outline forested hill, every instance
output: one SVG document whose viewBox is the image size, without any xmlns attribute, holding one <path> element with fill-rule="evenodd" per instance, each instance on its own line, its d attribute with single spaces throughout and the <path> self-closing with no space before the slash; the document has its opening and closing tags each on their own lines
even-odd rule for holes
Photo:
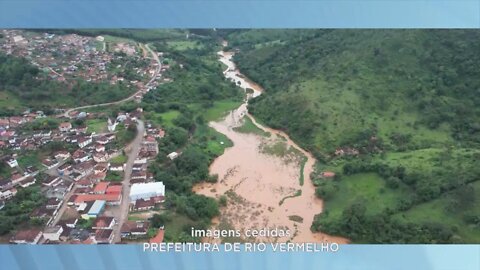
<svg viewBox="0 0 480 270">
<path fill-rule="evenodd" d="M 480 31 L 474 30 L 249 30 L 223 32 L 231 49 L 238 49 L 235 60 L 242 73 L 266 88 L 263 95 L 251 101 L 249 110 L 258 119 L 272 127 L 285 130 L 292 138 L 312 152 L 319 161 L 312 176 L 317 195 L 324 200 L 324 211 L 316 216 L 311 228 L 328 234 L 346 236 L 354 242 L 367 243 L 480 243 L 480 89 Z M 326 179 L 322 173 L 326 171 L 335 172 L 334 179 Z"/>
<path fill-rule="evenodd" d="M 251 112 L 272 126 L 286 130 L 314 152 L 328 153 L 341 146 L 355 145 L 364 132 L 375 133 L 388 144 L 396 144 L 390 138 L 394 133 L 409 134 L 417 138 L 424 144 L 454 140 L 474 144 L 480 144 L 480 31 L 470 30 L 271 30 L 267 31 L 256 30 L 244 32 L 240 31 L 229 33 L 227 37 L 231 46 L 239 48 L 236 60 L 241 71 L 266 89 L 267 94 L 252 103 Z"/>
</svg>

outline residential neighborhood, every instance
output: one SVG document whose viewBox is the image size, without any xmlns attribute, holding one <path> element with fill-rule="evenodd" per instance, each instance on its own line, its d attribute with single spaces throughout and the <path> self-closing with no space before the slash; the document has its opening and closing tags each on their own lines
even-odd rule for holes
<svg viewBox="0 0 480 270">
<path fill-rule="evenodd" d="M 17 196 L 19 191 L 28 192 L 35 190 L 34 195 L 42 197 L 41 204 L 28 214 L 35 225 L 15 229 L 5 241 L 18 244 L 82 243 L 87 244 L 117 243 L 126 240 L 130 241 L 147 237 L 147 231 L 155 236 L 156 232 L 150 229 L 148 219 L 132 221 L 128 219 L 129 212 L 146 211 L 159 208 L 164 200 L 165 188 L 162 182 L 156 182 L 152 174 L 148 172 L 148 165 L 159 153 L 158 139 L 165 137 L 165 131 L 159 126 L 148 125 L 148 129 L 144 128 L 142 108 L 138 107 L 131 111 L 118 111 L 113 115 L 100 111 L 90 110 L 102 105 L 109 106 L 114 104 L 100 104 L 67 109 L 59 109 L 56 115 L 48 115 L 41 111 L 28 110 L 18 116 L 0 117 L 0 210 Z M 48 72 L 50 79 L 67 83 L 78 78 L 91 82 L 125 83 L 135 89 L 135 95 L 117 102 L 139 102 L 142 96 L 160 83 L 161 71 L 165 71 L 157 55 L 152 51 L 153 57 L 144 57 L 135 44 L 120 42 L 106 42 L 104 37 L 87 37 L 74 34 L 55 34 L 14 30 L 2 30 L 3 37 L 0 49 L 4 53 L 26 58 L 34 65 Z M 124 63 L 128 60 L 128 69 Z"/>
</svg>

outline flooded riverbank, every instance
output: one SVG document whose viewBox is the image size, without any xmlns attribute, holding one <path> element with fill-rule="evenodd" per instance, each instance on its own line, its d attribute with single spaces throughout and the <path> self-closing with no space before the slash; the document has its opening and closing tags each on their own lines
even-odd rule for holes
<svg viewBox="0 0 480 270">
<path fill-rule="evenodd" d="M 213 221 L 213 226 L 220 229 L 236 229 L 240 230 L 269 228 L 288 229 L 292 235 L 283 237 L 269 238 L 243 239 L 247 241 L 254 241 L 283 242 L 287 241 L 300 242 L 314 242 L 327 241 L 341 243 L 346 243 L 346 239 L 311 232 L 310 228 L 314 216 L 322 211 L 322 201 L 315 196 L 315 188 L 310 179 L 310 175 L 314 168 L 315 160 L 312 155 L 295 144 L 285 133 L 262 126 L 247 112 L 248 99 L 261 95 L 263 90 L 259 85 L 249 80 L 239 72 L 232 60 L 233 52 L 219 52 L 219 60 L 228 67 L 224 72 L 225 77 L 233 81 L 241 88 L 252 90 L 247 95 L 246 102 L 236 109 L 232 111 L 221 121 L 208 123 L 212 128 L 225 135 L 233 142 L 234 146 L 227 149 L 224 154 L 216 159 L 210 166 L 210 174 L 215 174 L 219 176 L 217 184 L 204 183 L 194 186 L 194 192 L 216 198 L 224 195 L 227 199 L 227 206 L 222 207 L 220 217 Z M 265 136 L 235 131 L 235 129 L 243 124 L 245 116 L 250 118 L 254 125 L 271 136 Z M 275 145 L 280 145 L 292 154 L 288 156 L 281 156 L 261 150 Z M 303 186 L 299 181 L 303 173 Z"/>
</svg>

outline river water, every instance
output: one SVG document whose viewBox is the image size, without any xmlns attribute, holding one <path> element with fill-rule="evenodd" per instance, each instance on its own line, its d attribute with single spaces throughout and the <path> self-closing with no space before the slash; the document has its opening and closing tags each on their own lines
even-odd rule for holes
<svg viewBox="0 0 480 270">
<path fill-rule="evenodd" d="M 224 72 L 225 77 L 235 82 L 240 87 L 244 89 L 252 89 L 253 93 L 247 94 L 245 101 L 240 107 L 232 111 L 221 121 L 208 123 L 212 128 L 225 135 L 233 142 L 234 146 L 226 149 L 224 153 L 213 162 L 210 167 L 210 174 L 215 174 L 219 176 L 217 183 L 202 183 L 194 186 L 192 191 L 211 197 L 218 198 L 223 195 L 227 197 L 227 206 L 221 207 L 220 212 L 220 217 L 213 220 L 213 226 L 217 229 L 236 229 L 244 231 L 250 229 L 269 229 L 290 230 L 290 236 L 246 238 L 242 239 L 248 241 L 284 242 L 288 241 L 297 242 L 321 242 L 326 241 L 340 243 L 347 243 L 346 239 L 327 235 L 322 233 L 313 233 L 310 229 L 314 216 L 322 211 L 323 202 L 315 196 L 315 189 L 309 176 L 314 169 L 315 159 L 311 154 L 300 147 L 283 132 L 262 126 L 247 111 L 248 100 L 262 94 L 263 89 L 240 73 L 232 59 L 234 53 L 220 51 L 218 60 L 228 67 Z M 304 183 L 302 187 L 299 180 L 301 167 L 299 158 L 291 158 L 287 160 L 283 157 L 261 151 L 262 147 L 280 142 L 307 158 L 304 168 Z M 241 126 L 245 117 L 249 117 L 257 127 L 272 135 L 268 137 L 234 131 L 235 127 Z M 297 192 L 301 189 L 301 195 L 286 199 L 280 204 L 280 200 Z M 204 241 L 213 241 L 211 238 Z"/>
</svg>

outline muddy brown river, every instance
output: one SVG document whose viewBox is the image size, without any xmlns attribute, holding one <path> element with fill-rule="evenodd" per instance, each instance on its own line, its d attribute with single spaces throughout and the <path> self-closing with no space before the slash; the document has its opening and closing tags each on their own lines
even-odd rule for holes
<svg viewBox="0 0 480 270">
<path fill-rule="evenodd" d="M 193 187 L 193 192 L 216 198 L 223 196 L 227 197 L 227 206 L 220 207 L 220 216 L 212 221 L 214 229 L 236 229 L 244 232 L 250 229 L 260 230 L 264 228 L 273 229 L 289 230 L 290 236 L 263 237 L 249 238 L 243 237 L 243 241 L 256 242 L 322 242 L 326 241 L 340 243 L 347 243 L 347 239 L 335 237 L 320 233 L 313 233 L 310 229 L 314 216 L 322 211 L 322 201 L 315 196 L 315 189 L 309 176 L 314 169 L 315 159 L 311 154 L 300 147 L 283 132 L 262 126 L 247 111 L 248 100 L 262 94 L 263 89 L 240 73 L 232 59 L 233 52 L 218 52 L 220 61 L 228 67 L 224 72 L 225 77 L 233 81 L 240 87 L 244 89 L 253 89 L 253 93 L 248 94 L 245 102 L 238 108 L 232 111 L 220 121 L 208 123 L 211 127 L 227 136 L 234 143 L 233 147 L 227 148 L 223 155 L 214 160 L 210 167 L 210 174 L 218 174 L 218 182 L 213 184 L 209 183 L 198 184 Z M 263 136 L 252 133 L 241 133 L 234 129 L 244 123 L 246 116 L 259 128 L 270 135 Z M 279 155 L 263 149 L 275 149 L 275 145 L 288 150 L 286 155 Z M 304 184 L 300 186 L 301 163 L 306 157 L 306 161 L 303 170 Z M 212 238 L 204 241 L 214 241 Z M 301 196 L 294 196 L 300 192 Z"/>
</svg>

